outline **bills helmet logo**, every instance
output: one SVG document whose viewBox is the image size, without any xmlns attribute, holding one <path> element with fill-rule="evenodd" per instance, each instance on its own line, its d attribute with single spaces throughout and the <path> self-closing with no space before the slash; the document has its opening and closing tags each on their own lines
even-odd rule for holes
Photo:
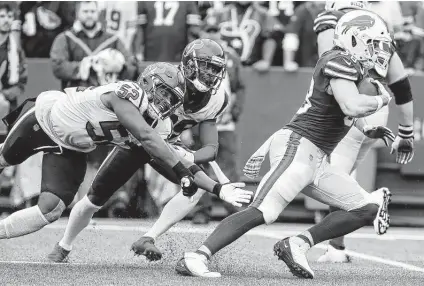
<svg viewBox="0 0 424 286">
<path fill-rule="evenodd" d="M 343 34 L 350 30 L 351 28 L 356 27 L 361 31 L 363 31 L 370 28 L 374 26 L 375 22 L 375 19 L 368 15 L 361 15 L 347 22 L 342 24 L 342 27 L 344 27 L 342 34 Z"/>
</svg>

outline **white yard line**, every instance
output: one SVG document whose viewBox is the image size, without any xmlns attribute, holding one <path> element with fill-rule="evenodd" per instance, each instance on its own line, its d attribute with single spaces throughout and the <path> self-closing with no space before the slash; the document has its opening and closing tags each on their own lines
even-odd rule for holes
<svg viewBox="0 0 424 286">
<path fill-rule="evenodd" d="M 358 252 L 346 250 L 347 254 L 353 257 L 378 263 L 396 267 L 411 271 L 415 271 L 424 273 L 424 268 L 409 264 Z M 424 237 L 420 235 L 393 235 L 387 234 L 383 236 L 377 236 L 376 234 L 355 233 L 347 235 L 348 238 L 358 239 L 403 240 L 409 240 L 420 241 L 424 240 Z M 285 237 L 295 235 L 299 233 L 299 231 L 284 230 L 284 231 L 265 229 L 255 229 L 248 232 L 247 235 L 252 235 L 275 239 L 281 239 Z M 145 226 L 140 227 L 130 226 L 110 225 L 91 225 L 86 228 L 93 230 L 118 231 L 128 231 L 132 232 L 136 231 L 142 233 L 146 232 L 150 228 Z M 0 260 L 0 264 L 23 264 L 46 265 L 74 266 L 87 265 L 95 265 L 88 263 L 53 263 L 29 261 L 4 261 Z M 208 228 L 188 227 L 183 228 L 179 227 L 172 227 L 169 232 L 178 233 L 184 233 L 207 234 L 212 232 L 212 229 Z M 45 227 L 49 229 L 65 229 L 65 225 L 61 224 L 53 224 Z M 314 246 L 317 248 L 326 250 L 328 246 L 321 244 Z"/>
</svg>

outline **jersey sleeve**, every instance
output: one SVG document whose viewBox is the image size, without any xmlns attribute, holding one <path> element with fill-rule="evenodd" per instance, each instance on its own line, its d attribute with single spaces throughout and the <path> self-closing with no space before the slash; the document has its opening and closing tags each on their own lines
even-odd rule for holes
<svg viewBox="0 0 424 286">
<path fill-rule="evenodd" d="M 120 81 L 122 82 L 118 82 L 114 91 L 117 97 L 128 100 L 129 101 L 137 107 L 139 108 L 141 105 L 143 101 L 144 96 L 144 92 L 138 84 L 134 82 L 128 81 Z"/>
<path fill-rule="evenodd" d="M 314 31 L 317 35 L 322 32 L 326 30 L 333 29 L 335 29 L 337 23 L 340 18 L 343 14 L 341 12 L 337 11 L 325 11 L 319 14 L 318 14 L 314 21 L 313 31 L 314 29 Z"/>
<path fill-rule="evenodd" d="M 351 81 L 359 81 L 361 73 L 358 71 L 357 64 L 352 62 L 352 60 L 345 56 L 341 55 L 331 59 L 327 61 L 323 68 L 323 74 L 328 77 L 332 78 L 336 78 L 345 79 Z"/>
</svg>

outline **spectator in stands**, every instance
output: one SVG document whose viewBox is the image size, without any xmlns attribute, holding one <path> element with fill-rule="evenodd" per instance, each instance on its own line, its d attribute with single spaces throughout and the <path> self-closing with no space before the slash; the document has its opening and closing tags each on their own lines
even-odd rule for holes
<svg viewBox="0 0 424 286">
<path fill-rule="evenodd" d="M 137 23 L 138 25 L 136 35 L 133 44 L 132 52 L 137 55 L 138 61 L 155 61 L 180 62 L 183 50 L 188 43 L 198 37 L 199 29 L 201 22 L 196 2 L 192 1 L 142 1 L 138 3 L 138 18 Z"/>
<path fill-rule="evenodd" d="M 125 62 L 118 76 L 119 79 L 132 79 L 135 77 L 136 69 L 135 61 L 118 37 L 105 31 L 99 20 L 99 13 L 97 1 L 83 1 L 77 3 L 76 10 L 77 14 L 77 18 L 72 28 L 64 32 L 60 33 L 54 41 L 50 55 L 53 66 L 53 72 L 56 77 L 62 81 L 62 87 L 77 86 L 97 86 L 103 80 L 101 71 L 105 66 L 98 66 L 95 61 L 97 59 L 96 54 L 109 48 L 116 54 L 120 54 L 125 58 Z"/>
<path fill-rule="evenodd" d="M 282 32 L 282 25 L 272 16 L 268 14 L 267 9 L 261 6 L 256 2 L 240 1 L 238 2 L 232 2 L 226 5 L 221 9 L 212 8 L 208 10 L 208 14 L 205 19 L 206 23 L 212 25 L 219 24 L 222 38 L 230 46 L 237 51 L 241 58 L 243 65 L 252 65 L 258 72 L 267 72 L 273 60 L 275 51 L 277 46 L 276 38 L 278 38 L 278 34 Z"/>
<path fill-rule="evenodd" d="M 20 15 L 23 26 L 23 32 L 22 39 L 24 50 L 28 58 L 29 57 L 49 58 L 50 49 L 54 40 L 58 34 L 72 26 L 75 18 L 75 2 L 59 1 L 22 1 L 20 4 Z"/>
<path fill-rule="evenodd" d="M 293 71 L 297 70 L 298 66 L 303 67 L 314 67 L 318 59 L 317 42 L 317 38 L 316 34 L 313 30 L 314 21 L 317 15 L 325 9 L 325 2 L 311 1 L 313 2 L 307 2 L 302 4 L 296 8 L 293 15 L 290 19 L 290 21 L 286 27 L 286 33 L 283 41 L 284 61 L 284 67 L 286 71 Z"/>
<path fill-rule="evenodd" d="M 101 19 L 103 23 L 106 28 L 106 31 L 112 34 L 118 35 L 120 39 L 124 44 L 128 51 L 131 49 L 131 45 L 133 41 L 136 30 L 136 26 L 138 3 L 135 1 L 100 1 L 98 3 L 101 13 Z"/>
<path fill-rule="evenodd" d="M 133 79 L 136 75 L 136 64 L 134 59 L 117 36 L 106 32 L 99 20 L 99 14 L 98 3 L 94 1 L 83 1 L 76 4 L 76 19 L 72 28 L 58 35 L 53 44 L 51 51 L 51 57 L 54 75 L 62 81 L 62 87 L 89 86 L 96 86 L 121 79 Z M 90 179 L 105 158 L 110 148 L 106 146 L 102 146 L 105 148 L 98 148 L 87 156 L 89 161 L 86 178 L 82 186 L 79 195 L 83 195 L 88 190 Z"/>
<path fill-rule="evenodd" d="M 242 112 L 245 100 L 245 86 L 241 77 L 241 63 L 240 58 L 234 49 L 230 47 L 221 39 L 219 25 L 206 25 L 201 34 L 203 38 L 209 38 L 222 44 L 227 57 L 227 74 L 222 83 L 221 83 L 230 95 L 229 105 L 222 115 L 218 118 L 217 123 L 219 146 L 216 161 L 231 182 L 235 182 L 239 181 L 240 177 L 237 164 L 237 160 L 239 145 L 236 132 L 236 125 Z M 212 196 L 206 192 L 199 202 L 198 209 L 194 214 L 192 222 L 196 224 L 205 224 L 209 222 L 210 214 L 212 207 Z M 230 214 L 237 210 L 230 205 L 224 204 Z"/>
<path fill-rule="evenodd" d="M 9 113 L 10 110 L 16 108 L 19 99 L 23 94 L 25 86 L 27 82 L 27 68 L 25 56 L 17 37 L 14 33 L 19 31 L 11 31 L 20 29 L 20 25 L 15 20 L 15 11 L 11 3 L 3 2 L 0 5 L 0 117 L 2 118 Z M 0 201 L 10 201 L 9 198 L 15 168 L 7 168 L 0 177 Z M 7 134 L 7 127 L 1 122 L 0 130 L 1 142 L 3 142 Z"/>
</svg>

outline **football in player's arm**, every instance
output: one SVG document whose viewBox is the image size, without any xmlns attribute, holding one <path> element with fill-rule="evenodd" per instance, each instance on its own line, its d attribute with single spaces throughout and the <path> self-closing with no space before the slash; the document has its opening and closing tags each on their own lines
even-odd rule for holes
<svg viewBox="0 0 424 286">
<path fill-rule="evenodd" d="M 406 164 L 412 160 L 414 153 L 413 117 L 413 97 L 409 80 L 403 64 L 393 45 L 392 48 L 392 55 L 390 59 L 386 70 L 387 74 L 379 75 L 386 78 L 387 83 L 394 96 L 396 105 L 399 113 L 398 118 L 399 120 L 398 133 L 392 145 L 391 153 L 396 152 L 396 163 Z M 348 9 L 325 11 L 318 15 L 314 22 L 314 30 L 318 36 L 317 40 L 318 44 L 318 52 L 320 56 L 334 47 L 333 41 L 334 35 L 334 29 L 339 19 L 346 13 L 355 9 L 350 8 Z"/>
</svg>

